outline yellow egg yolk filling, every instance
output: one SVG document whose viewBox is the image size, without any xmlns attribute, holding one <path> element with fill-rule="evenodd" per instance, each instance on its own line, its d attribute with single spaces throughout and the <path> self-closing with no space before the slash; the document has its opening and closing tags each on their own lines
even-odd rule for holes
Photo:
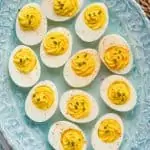
<svg viewBox="0 0 150 150">
<path fill-rule="evenodd" d="M 110 69 L 118 71 L 125 68 L 129 63 L 130 57 L 129 51 L 126 47 L 118 46 L 113 46 L 109 48 L 105 51 L 104 55 L 104 59 L 105 63 Z"/>
<path fill-rule="evenodd" d="M 68 37 L 63 34 L 64 33 L 56 32 L 52 32 L 50 33 L 44 38 L 43 45 L 44 49 L 47 54 L 56 56 L 64 54 L 68 49 L 69 47 L 69 41 Z"/>
<path fill-rule="evenodd" d="M 90 28 L 93 30 L 96 30 L 101 28 L 105 26 L 104 25 L 106 24 L 106 18 L 107 20 L 106 13 L 103 7 L 100 6 L 95 4 L 95 5 L 90 6 L 87 8 L 86 9 L 84 12 L 84 16 L 83 14 L 85 24 Z"/>
<path fill-rule="evenodd" d="M 98 135 L 101 140 L 106 143 L 112 143 L 119 139 L 120 138 L 122 133 L 121 128 L 121 126 L 116 120 L 112 119 L 106 119 L 100 123 L 98 130 Z"/>
<path fill-rule="evenodd" d="M 79 1 L 77 0 L 54 0 L 53 8 L 55 12 L 58 16 L 70 17 L 74 16 L 77 12 L 79 8 Z"/>
<path fill-rule="evenodd" d="M 71 66 L 76 75 L 83 77 L 86 77 L 90 75 L 95 71 L 96 67 L 96 61 L 93 55 L 93 54 L 86 52 L 82 52 L 77 54 L 73 57 L 71 64 Z"/>
<path fill-rule="evenodd" d="M 18 71 L 20 71 L 22 73 L 26 74 L 31 72 L 35 67 L 37 63 L 37 60 L 35 56 L 32 51 L 28 48 L 23 48 L 18 51 L 16 53 L 13 58 L 13 62 L 15 65 Z"/>
<path fill-rule="evenodd" d="M 46 110 L 50 108 L 54 102 L 55 98 L 55 94 L 52 88 L 48 87 L 50 86 L 42 85 L 44 86 L 40 86 L 36 87 L 32 96 L 32 101 L 34 105 L 38 108 L 42 110 Z"/>
<path fill-rule="evenodd" d="M 118 105 L 122 105 L 126 103 L 127 103 L 130 98 L 130 88 L 127 83 L 126 83 L 123 81 L 116 81 L 112 83 L 108 88 L 108 94 L 107 92 L 109 100 L 114 104 Z"/>
<path fill-rule="evenodd" d="M 91 110 L 91 105 L 90 101 L 88 97 L 84 95 L 75 95 L 73 96 L 68 100 L 67 105 L 67 114 L 71 115 L 73 118 L 78 119 L 84 118 L 88 116 Z"/>
<path fill-rule="evenodd" d="M 81 133 L 82 132 L 76 129 L 71 129 L 71 128 L 66 130 L 62 133 L 61 138 L 61 142 L 63 149 L 64 150 L 83 150 L 84 144 L 85 144 L 85 140 L 83 134 Z"/>
<path fill-rule="evenodd" d="M 20 26 L 23 30 L 30 31 L 35 30 L 40 26 L 42 17 L 41 13 L 36 7 L 30 6 L 26 6 L 28 7 L 23 7 L 25 8 L 21 9 L 18 15 L 18 21 L 20 25 Z"/>
</svg>

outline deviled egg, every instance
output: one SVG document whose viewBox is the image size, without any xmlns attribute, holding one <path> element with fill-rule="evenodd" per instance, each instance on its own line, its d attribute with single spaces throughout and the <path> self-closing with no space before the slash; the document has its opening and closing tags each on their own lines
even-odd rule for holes
<svg viewBox="0 0 150 150">
<path fill-rule="evenodd" d="M 91 138 L 91 142 L 94 149 L 95 150 L 101 150 L 99 149 L 106 150 L 118 150 L 120 146 L 123 139 L 124 133 L 124 127 L 123 123 L 121 119 L 118 115 L 110 113 L 111 114 L 107 114 L 100 118 L 97 122 L 93 130 Z"/>
<path fill-rule="evenodd" d="M 84 123 L 89 122 L 95 119 L 97 116 L 99 112 L 98 104 L 97 103 L 93 96 L 82 90 L 78 90 L 74 89 L 66 92 L 62 95 L 59 105 L 61 113 L 69 120 L 75 122 L 80 123 Z"/>
<path fill-rule="evenodd" d="M 76 21 L 75 26 L 75 30 L 77 34 L 83 41 L 87 42 L 91 42 L 99 39 L 104 33 L 107 27 L 109 22 L 109 18 L 107 6 L 103 3 L 100 3 L 96 2 L 98 3 L 93 3 L 89 5 L 81 12 Z"/>
<path fill-rule="evenodd" d="M 23 44 L 28 45 L 34 45 L 39 44 L 42 40 L 43 36 L 46 34 L 47 30 L 47 20 L 43 13 L 42 13 L 41 9 L 39 5 L 35 3 L 30 3 L 23 6 L 24 7 L 19 10 L 16 20 L 16 34 L 18 38 Z"/>
<path fill-rule="evenodd" d="M 65 21 L 70 19 L 77 15 L 77 14 L 80 10 L 82 6 L 84 0 L 42 0 L 41 3 L 41 7 L 44 13 L 47 17 L 49 19 L 55 21 Z"/>
<path fill-rule="evenodd" d="M 112 75 L 104 79 L 100 87 L 100 94 L 104 102 L 110 107 L 115 110 L 120 111 L 129 111 L 135 107 L 137 100 L 136 101 L 137 97 L 136 91 L 132 84 L 129 80 L 122 76 L 116 75 Z"/>
<path fill-rule="evenodd" d="M 82 130 L 76 125 L 67 121 L 57 121 L 59 122 L 55 122 L 50 128 L 48 136 L 48 140 L 49 142 L 55 150 L 86 150 L 87 145 L 87 141 L 85 136 Z"/>
<path fill-rule="evenodd" d="M 49 31 L 45 36 L 43 39 L 43 42 L 41 43 L 40 52 L 41 59 L 44 64 L 48 67 L 52 68 L 56 68 L 60 67 L 65 64 L 66 60 L 67 61 L 71 54 L 72 48 L 72 36 L 69 30 L 65 28 L 61 27 L 57 27 L 50 30 Z"/>
<path fill-rule="evenodd" d="M 70 58 L 65 65 L 64 68 L 63 74 L 66 81 L 71 87 L 83 87 L 88 85 L 94 80 L 98 73 L 100 69 L 101 64 L 100 59 L 96 50 L 88 48 L 88 49 L 81 50 L 79 51 Z"/>
<path fill-rule="evenodd" d="M 103 62 L 109 70 L 117 74 L 125 74 L 129 72 L 132 68 L 133 64 L 133 58 L 131 49 L 127 42 L 124 38 L 119 35 L 114 34 L 110 34 L 103 37 L 99 44 L 99 51 L 100 57 Z"/>
<path fill-rule="evenodd" d="M 9 61 L 8 67 L 10 76 L 14 83 L 19 86 L 22 87 L 30 87 L 32 86 L 39 80 L 41 72 L 41 69 L 39 61 L 34 51 L 29 47 L 22 45 L 20 45 L 16 47 L 11 54 Z"/>
<path fill-rule="evenodd" d="M 52 81 L 46 80 L 40 82 L 31 89 L 26 99 L 25 104 L 25 111 L 27 116 L 32 120 L 36 122 L 42 122 L 46 121 L 52 117 L 56 110 L 58 105 L 58 93 L 57 89 L 55 85 Z"/>
</svg>

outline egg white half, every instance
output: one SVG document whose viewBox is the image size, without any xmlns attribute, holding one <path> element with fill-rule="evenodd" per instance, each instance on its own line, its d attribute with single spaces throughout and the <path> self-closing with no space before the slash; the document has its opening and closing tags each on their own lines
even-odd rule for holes
<svg viewBox="0 0 150 150">
<path fill-rule="evenodd" d="M 95 150 L 101 150 L 99 149 L 106 150 L 118 150 L 120 146 L 123 139 L 124 133 L 124 127 L 123 123 L 121 119 L 117 114 L 109 113 L 105 115 L 100 118 L 97 122 L 93 129 L 91 137 L 91 142 L 94 149 Z M 106 143 L 101 140 L 98 135 L 98 130 L 100 123 L 104 120 L 106 119 L 115 119 L 121 126 L 121 131 L 122 133 L 120 138 L 114 142 L 112 143 Z"/>
<path fill-rule="evenodd" d="M 84 132 L 76 125 L 70 122 L 66 121 L 57 121 L 59 122 L 55 122 L 50 128 L 48 135 L 48 140 L 52 147 L 56 150 L 63 150 L 61 143 L 61 136 L 62 132 L 68 129 L 75 129 L 81 131 L 82 134 L 85 140 L 86 140 L 86 138 Z M 83 148 L 83 150 L 86 150 L 87 145 L 86 141 Z"/>
<path fill-rule="evenodd" d="M 34 3 L 30 3 L 25 5 L 24 4 L 23 8 L 26 7 L 33 6 L 31 7 L 36 7 L 41 13 L 42 17 L 40 26 L 35 30 L 31 31 L 25 31 L 21 28 L 19 23 L 18 20 L 18 16 L 17 14 L 16 23 L 16 34 L 18 38 L 23 44 L 28 45 L 34 45 L 39 44 L 42 40 L 43 36 L 46 34 L 47 30 L 47 20 L 45 16 L 41 10 L 40 6 L 38 4 Z"/>
<path fill-rule="evenodd" d="M 100 93 L 101 97 L 106 104 L 111 108 L 118 111 L 124 112 L 132 110 L 135 106 L 137 102 L 137 96 L 136 91 L 132 84 L 129 80 L 122 76 L 116 75 L 112 75 L 104 79 L 102 83 L 101 84 L 100 89 Z M 130 99 L 127 101 L 128 102 L 122 105 L 117 105 L 112 103 L 109 99 L 107 95 L 107 93 L 109 86 L 115 81 L 119 81 L 117 80 L 121 81 L 120 80 L 125 82 L 129 86 L 131 94 L 130 95 Z"/>
<path fill-rule="evenodd" d="M 43 63 L 48 67 L 53 68 L 57 68 L 63 66 L 70 56 L 72 51 L 72 36 L 69 30 L 63 27 L 58 27 L 54 28 L 48 31 L 48 33 L 44 36 L 48 36 L 46 35 L 52 32 L 58 32 L 62 33 L 68 38 L 69 44 L 68 50 L 63 54 L 58 56 L 50 55 L 46 53 L 43 46 L 43 42 L 41 43 L 40 50 L 40 56 Z"/>
<path fill-rule="evenodd" d="M 37 63 L 34 69 L 30 72 L 26 74 L 20 72 L 16 67 L 13 61 L 13 59 L 17 51 L 18 52 L 20 49 L 25 48 L 29 48 L 29 47 L 22 45 L 20 45 L 16 47 L 11 54 L 10 59 L 9 57 L 9 62 L 8 66 L 9 72 L 11 78 L 15 84 L 21 87 L 25 87 L 25 88 L 33 86 L 39 79 L 41 74 L 41 69 L 39 61 L 34 51 L 30 48 L 30 49 L 36 58 L 37 62 Z"/>
<path fill-rule="evenodd" d="M 67 62 L 64 67 L 63 73 L 65 81 L 72 87 L 77 87 L 75 88 L 79 87 L 77 88 L 81 87 L 84 87 L 88 85 L 94 80 L 98 73 L 100 69 L 101 63 L 99 58 L 98 53 L 97 51 L 93 49 L 87 48 L 88 49 L 81 50 L 79 51 L 70 58 Z M 71 62 L 73 58 L 77 53 L 81 53 L 82 52 L 87 52 L 91 54 L 95 57 L 96 61 L 96 67 L 94 72 L 90 75 L 89 76 L 83 77 L 76 75 L 74 71 L 73 71 L 71 66 Z"/>
<path fill-rule="evenodd" d="M 89 5 L 85 8 L 84 9 L 80 14 L 77 19 L 75 25 L 75 29 L 76 33 L 81 39 L 82 40 L 86 42 L 90 42 L 98 40 L 104 33 L 108 26 L 109 20 L 109 16 L 107 6 L 103 3 L 93 3 Z M 83 16 L 85 11 L 88 7 L 92 6 L 93 5 L 98 5 L 104 8 L 104 9 L 106 13 L 106 21 L 105 25 L 101 28 L 96 30 L 93 30 L 90 28 L 85 24 Z"/>
<path fill-rule="evenodd" d="M 69 120 L 74 122 L 81 123 L 86 123 L 91 121 L 95 119 L 97 116 L 99 112 L 99 108 L 97 103 L 93 96 L 82 90 L 73 89 L 71 90 L 70 90 L 64 93 L 61 98 L 60 100 L 59 107 L 61 112 L 64 116 L 65 117 Z M 70 115 L 67 112 L 67 103 L 69 99 L 73 96 L 75 95 L 84 95 L 88 97 L 90 101 L 91 105 L 91 111 L 87 117 L 79 119 L 74 118 Z"/>
<path fill-rule="evenodd" d="M 30 91 L 26 99 L 25 104 L 25 111 L 27 116 L 32 120 L 36 122 L 42 122 L 46 121 L 51 118 L 54 114 L 57 108 L 58 104 L 58 93 L 57 89 L 55 85 L 52 81 L 46 80 L 44 81 L 42 81 L 35 85 Z M 55 99 L 53 103 L 50 108 L 46 110 L 42 110 L 36 107 L 32 102 L 32 97 L 36 88 L 40 86 L 45 86 L 43 85 L 48 86 L 53 90 L 55 95 Z"/>
<path fill-rule="evenodd" d="M 47 17 L 48 19 L 59 22 L 60 21 L 64 21 L 68 20 L 72 18 L 76 15 L 77 15 L 77 14 L 80 10 L 83 4 L 84 0 L 79 0 L 79 6 L 78 10 L 75 15 L 71 17 L 59 16 L 56 14 L 53 8 L 53 0 L 42 0 L 41 3 L 41 8 L 44 13 Z"/>
<path fill-rule="evenodd" d="M 111 35 L 107 35 L 103 37 L 100 41 L 99 46 L 99 51 L 100 57 L 104 64 L 105 64 L 104 57 L 105 51 L 109 48 L 113 46 L 121 46 L 121 45 L 128 48 L 129 49 L 129 53 L 130 57 L 129 64 L 124 68 L 118 71 L 114 70 L 111 69 L 107 67 L 107 64 L 106 66 L 108 69 L 114 73 L 119 74 L 126 74 L 132 69 L 133 63 L 133 57 L 131 49 L 129 45 L 125 39 L 119 35 L 115 34 L 109 34 Z"/>
</svg>

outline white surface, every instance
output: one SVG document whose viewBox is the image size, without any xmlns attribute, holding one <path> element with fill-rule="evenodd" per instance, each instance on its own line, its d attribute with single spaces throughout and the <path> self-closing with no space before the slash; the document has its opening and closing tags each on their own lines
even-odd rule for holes
<svg viewBox="0 0 150 150">
<path fill-rule="evenodd" d="M 93 3 L 89 5 L 80 13 L 80 14 L 77 19 L 75 25 L 75 29 L 76 33 L 81 39 L 82 40 L 86 42 L 91 42 L 97 40 L 103 35 L 105 31 L 108 26 L 109 20 L 108 10 L 105 4 L 103 3 Z M 104 26 L 104 27 L 101 28 L 96 30 L 93 30 L 86 25 L 84 21 L 83 17 L 85 10 L 90 6 L 94 4 L 95 6 L 95 4 L 100 6 L 103 7 L 106 13 L 106 22 Z"/>
<path fill-rule="evenodd" d="M 62 33 L 68 38 L 69 42 L 69 46 L 67 51 L 63 54 L 58 56 L 50 55 L 46 53 L 43 46 L 43 42 L 41 43 L 40 50 L 40 56 L 43 63 L 48 67 L 53 68 L 57 68 L 63 66 L 68 59 L 71 55 L 72 49 L 72 37 L 71 33 L 68 29 L 61 27 L 56 27 L 58 28 L 54 28 L 50 30 L 49 30 L 47 34 L 51 33 L 52 32 L 58 32 Z"/>
<path fill-rule="evenodd" d="M 99 112 L 99 108 L 97 103 L 93 96 L 82 90 L 73 89 L 71 90 L 70 90 L 66 92 L 62 95 L 60 100 L 59 107 L 61 112 L 64 116 L 65 117 L 69 120 L 74 122 L 81 123 L 86 123 L 91 121 L 95 119 L 97 116 Z M 88 97 L 90 101 L 91 105 L 91 111 L 88 116 L 85 117 L 80 119 L 73 118 L 72 116 L 67 113 L 67 103 L 69 99 L 73 96 L 75 96 L 76 95 L 84 95 Z"/>
<path fill-rule="evenodd" d="M 53 0 L 42 0 L 41 3 L 41 8 L 44 13 L 47 17 L 49 19 L 55 21 L 65 21 L 70 19 L 76 16 L 77 14 L 80 10 L 83 4 L 84 0 L 79 0 L 79 8 L 75 15 L 71 17 L 58 16 L 55 12 L 53 8 Z"/>
<path fill-rule="evenodd" d="M 120 146 L 123 139 L 124 133 L 124 127 L 123 123 L 121 119 L 118 115 L 111 113 L 109 113 L 105 115 L 100 118 L 97 122 L 94 128 L 93 129 L 91 137 L 91 142 L 94 149 L 95 150 L 118 150 Z M 114 119 L 120 123 L 121 127 L 121 133 L 122 133 L 120 138 L 114 142 L 112 143 L 105 143 L 99 138 L 98 134 L 98 130 L 100 123 L 105 119 Z"/>
<path fill-rule="evenodd" d="M 133 57 L 131 49 L 127 42 L 124 38 L 119 35 L 115 34 L 109 34 L 111 35 L 107 35 L 102 38 L 102 40 L 100 40 L 99 47 L 99 51 L 100 57 L 102 61 L 108 69 L 114 73 L 119 74 L 126 74 L 132 69 L 133 63 Z M 129 63 L 126 67 L 118 71 L 110 69 L 111 68 L 108 68 L 104 60 L 104 54 L 107 49 L 113 46 L 121 46 L 119 45 L 126 47 L 127 47 L 127 48 L 129 51 L 130 58 Z"/>
<path fill-rule="evenodd" d="M 52 147 L 56 150 L 63 150 L 62 147 L 61 143 L 60 141 L 62 132 L 66 130 L 71 128 L 72 129 L 76 129 L 80 131 L 81 131 L 81 132 L 84 137 L 84 138 L 86 142 L 86 139 L 85 135 L 81 129 L 76 125 L 70 122 L 66 121 L 57 121 L 59 122 L 55 122 L 50 128 L 48 135 L 48 140 Z M 87 144 L 88 143 L 85 142 L 83 150 L 86 150 Z"/>
<path fill-rule="evenodd" d="M 135 106 L 137 102 L 137 95 L 135 89 L 130 81 L 125 78 L 125 77 L 117 75 L 112 75 L 108 77 L 104 79 L 105 80 L 101 83 L 100 88 L 100 94 L 104 102 L 111 108 L 118 111 L 124 112 L 132 110 Z M 119 81 L 117 80 L 121 81 L 120 80 L 125 82 L 129 86 L 130 90 L 131 93 L 130 98 L 127 103 L 126 103 L 122 105 L 118 105 L 114 104 L 109 100 L 107 92 L 108 92 L 108 89 L 110 85 L 111 84 L 115 81 Z"/>
<path fill-rule="evenodd" d="M 22 48 L 29 48 L 29 47 L 22 45 L 20 45 L 16 47 L 11 54 L 9 61 L 9 66 L 8 64 L 9 72 L 10 76 L 14 83 L 19 86 L 22 87 L 26 87 L 24 88 L 31 87 L 39 80 L 41 73 L 41 69 L 39 61 L 34 51 L 30 48 L 30 49 L 36 58 L 37 62 L 37 63 L 34 69 L 30 72 L 26 74 L 22 73 L 19 71 L 18 70 L 15 65 L 13 61 L 13 58 L 17 51 L 18 51 Z"/>
<path fill-rule="evenodd" d="M 70 85 L 72 87 L 84 87 L 90 84 L 95 78 L 99 72 L 101 66 L 100 57 L 99 59 L 98 53 L 97 51 L 93 49 L 87 48 L 88 49 L 81 50 L 74 54 L 67 62 L 64 67 L 63 74 L 65 79 L 69 86 Z M 79 76 L 75 74 L 76 73 L 72 70 L 71 66 L 71 62 L 73 58 L 77 53 L 81 53 L 82 52 L 87 52 L 91 54 L 95 57 L 96 63 L 96 67 L 93 73 L 91 73 L 93 74 L 85 77 L 83 77 Z"/>
<path fill-rule="evenodd" d="M 51 118 L 54 114 L 57 108 L 58 104 L 58 92 L 56 87 L 52 81 L 46 80 L 44 81 L 39 82 L 36 86 L 35 86 L 31 89 L 26 99 L 25 104 L 25 111 L 28 117 L 32 120 L 36 122 L 42 122 L 46 121 Z M 54 91 L 55 97 L 54 101 L 50 108 L 46 110 L 42 110 L 37 108 L 32 102 L 32 96 L 36 87 L 40 86 L 42 85 L 49 86 Z"/>
<path fill-rule="evenodd" d="M 35 7 L 41 12 L 42 18 L 40 26 L 35 30 L 33 31 L 26 31 L 22 30 L 22 29 L 19 24 L 18 20 L 18 16 L 17 14 L 16 23 L 16 34 L 18 38 L 23 44 L 28 45 L 34 45 L 39 44 L 42 40 L 43 36 L 46 34 L 47 30 L 47 20 L 44 14 L 43 14 L 39 5 L 35 3 L 30 3 L 24 6 L 25 7 L 31 6 Z"/>
</svg>

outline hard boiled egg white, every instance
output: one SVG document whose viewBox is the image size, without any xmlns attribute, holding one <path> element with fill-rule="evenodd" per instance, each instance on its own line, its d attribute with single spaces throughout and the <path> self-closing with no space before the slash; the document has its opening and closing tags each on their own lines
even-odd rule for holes
<svg viewBox="0 0 150 150">
<path fill-rule="evenodd" d="M 16 34 L 18 38 L 23 44 L 28 45 L 34 45 L 39 44 L 42 40 L 43 36 L 46 34 L 47 30 L 47 20 L 45 16 L 41 10 L 40 6 L 38 4 L 34 3 L 31 3 L 27 4 L 24 6 L 23 7 L 18 13 L 16 21 Z M 31 30 L 23 30 L 19 23 L 18 18 L 20 11 L 21 11 L 25 8 L 29 8 L 27 7 L 31 8 L 30 7 L 36 8 L 39 11 L 41 15 L 41 20 L 39 21 L 41 21 L 37 29 Z M 24 22 L 28 20 L 23 20 Z"/>
<path fill-rule="evenodd" d="M 80 14 L 77 19 L 75 25 L 75 30 L 77 34 L 83 41 L 87 42 L 91 42 L 99 39 L 104 33 L 107 27 L 109 22 L 109 18 L 107 6 L 103 3 L 93 3 L 89 5 L 80 13 Z M 104 10 L 103 11 L 103 12 L 105 16 L 104 23 L 105 24 L 100 27 L 96 29 L 91 28 L 85 23 L 84 16 L 85 11 L 91 7 L 93 6 L 99 7 Z M 96 18 L 92 16 L 96 13 L 97 13 L 97 10 L 94 11 L 96 12 L 89 11 L 89 13 L 93 13 L 91 15 L 91 17 L 93 17 L 93 19 L 88 19 L 94 23 L 92 24 L 96 26 L 101 20 L 102 20 L 104 19 L 100 16 L 96 16 L 99 18 Z M 100 18 L 100 21 L 99 19 Z"/>
<path fill-rule="evenodd" d="M 58 15 L 55 11 L 54 8 L 54 0 L 42 0 L 41 3 L 41 8 L 46 16 L 47 16 L 48 19 L 55 21 L 65 21 L 70 19 L 76 15 L 77 15 L 77 14 L 80 10 L 84 1 L 85 0 L 77 0 L 78 6 L 76 12 L 71 16 Z M 61 6 L 65 6 L 64 7 L 64 11 L 68 11 L 69 14 L 69 10 L 71 11 L 73 9 L 75 4 L 75 1 L 73 0 L 60 0 L 60 2 Z M 70 9 L 71 8 L 72 8 L 71 10 Z M 61 8 L 62 9 L 63 7 Z"/>
<path fill-rule="evenodd" d="M 121 119 L 118 115 L 110 113 L 111 114 L 107 114 L 100 118 L 97 122 L 94 128 L 93 129 L 91 138 L 91 142 L 94 149 L 95 150 L 100 150 L 98 149 L 107 150 L 118 150 L 120 146 L 123 139 L 124 133 L 124 127 L 123 123 Z M 112 119 L 116 121 L 120 124 L 121 130 L 121 135 L 118 139 L 111 143 L 107 143 L 102 140 L 99 136 L 98 133 L 99 127 L 102 122 L 103 121 L 107 119 Z M 109 133 L 108 135 L 110 135 Z M 107 137 L 106 138 L 107 140 Z"/>
<path fill-rule="evenodd" d="M 60 55 L 51 55 L 46 53 L 44 49 L 43 42 L 41 43 L 40 52 L 41 59 L 42 61 L 47 67 L 54 68 L 60 67 L 67 61 L 71 54 L 72 48 L 72 36 L 69 30 L 65 28 L 61 27 L 56 27 L 58 28 L 54 28 L 48 31 L 48 33 L 44 36 L 46 36 L 51 33 L 56 32 L 64 34 L 64 36 L 66 36 L 68 40 L 69 44 L 67 51 L 64 54 Z"/>
<path fill-rule="evenodd" d="M 20 45 L 16 47 L 11 54 L 9 61 L 9 67 L 8 65 L 9 71 L 10 76 L 15 84 L 21 87 L 30 87 L 32 86 L 39 80 L 41 72 L 41 69 L 39 61 L 36 55 L 32 49 L 28 47 L 23 45 Z M 28 48 L 32 53 L 34 57 L 35 56 L 37 62 L 36 65 L 31 72 L 27 73 L 23 73 L 18 70 L 15 65 L 13 60 L 16 53 L 22 49 L 24 48 Z"/>
<path fill-rule="evenodd" d="M 65 65 L 64 68 L 63 74 L 66 81 L 70 86 L 75 87 L 84 87 L 88 85 L 94 80 L 98 73 L 100 69 L 101 63 L 96 50 L 88 48 L 88 49 L 81 50 L 79 51 L 70 58 Z M 75 73 L 71 66 L 72 61 L 76 56 L 77 55 L 83 53 L 83 52 L 87 53 L 93 57 L 95 62 L 95 67 L 92 73 L 93 74 L 91 74 L 87 76 L 80 76 Z M 85 69 L 88 71 L 91 69 L 89 67 L 88 69 L 89 62 L 86 62 L 85 66 L 86 65 L 87 65 Z M 81 68 L 81 69 L 77 71 L 85 71 Z M 86 59 L 83 59 L 83 64 L 85 60 Z"/>
<path fill-rule="evenodd" d="M 40 82 L 31 89 L 26 99 L 25 104 L 25 111 L 27 116 L 32 120 L 36 122 L 42 122 L 46 121 L 52 117 L 56 110 L 58 105 L 58 93 L 57 89 L 55 85 L 52 81 L 46 80 Z M 33 102 L 32 103 L 33 94 L 36 94 L 34 93 L 36 88 L 41 86 L 46 86 L 52 89 L 54 93 L 54 100 L 52 104 L 48 109 L 44 110 L 37 108 Z M 44 95 L 42 96 L 47 96 L 45 95 Z"/>
<path fill-rule="evenodd" d="M 137 100 L 136 101 L 137 97 L 136 91 L 131 82 L 124 77 L 122 76 L 116 75 L 112 75 L 104 79 L 102 83 L 101 82 L 100 90 L 100 94 L 104 102 L 111 108 L 118 111 L 125 112 L 123 111 L 128 111 L 132 110 L 135 107 Z M 116 81 L 123 81 L 129 86 L 130 94 L 129 100 L 124 104 L 120 105 L 119 105 L 112 103 L 108 97 L 108 89 L 110 85 L 114 82 Z"/>
<path fill-rule="evenodd" d="M 55 150 L 63 150 L 63 147 L 61 141 L 61 137 L 64 131 L 68 130 L 69 129 L 74 129 L 80 132 L 82 135 L 84 139 L 84 144 L 82 150 L 86 150 L 87 145 L 87 141 L 85 136 L 82 130 L 76 125 L 70 122 L 66 121 L 57 121 L 59 122 L 55 122 L 50 128 L 48 136 L 48 140 L 49 142 Z M 72 137 L 67 140 L 74 140 L 72 138 Z M 77 144 L 76 142 L 75 145 Z M 74 138 L 76 138 L 75 136 Z M 73 141 L 69 141 L 71 142 Z"/>
<path fill-rule="evenodd" d="M 133 57 L 131 49 L 127 42 L 124 38 L 119 35 L 115 34 L 109 34 L 111 35 L 107 35 L 102 38 L 102 40 L 100 40 L 99 47 L 99 49 L 100 57 L 103 62 L 109 70 L 115 73 L 120 74 L 125 74 L 129 72 L 132 68 L 133 64 Z M 104 57 L 104 55 L 105 53 L 108 48 L 112 47 L 113 46 L 119 46 L 123 47 L 127 49 L 129 53 L 129 61 L 128 65 L 123 68 L 124 69 L 116 70 L 110 68 L 110 66 L 109 68 L 105 62 Z M 120 53 L 120 57 L 123 58 L 123 57 Z"/>
<path fill-rule="evenodd" d="M 97 116 L 99 112 L 98 104 L 97 103 L 93 96 L 84 91 L 80 90 L 72 89 L 74 90 L 70 90 L 64 93 L 61 98 L 59 106 L 62 114 L 69 120 L 75 122 L 80 123 L 84 123 L 89 122 L 95 119 Z M 84 117 L 80 118 L 75 118 L 68 113 L 67 111 L 67 107 L 68 101 L 69 101 L 71 97 L 75 96 L 77 95 L 84 96 L 88 97 L 88 99 L 90 103 L 90 109 L 91 109 L 88 115 Z M 81 113 L 81 108 L 78 108 L 78 111 L 73 112 L 75 111 L 73 109 L 72 113 L 74 114 L 79 113 Z M 78 107 L 83 107 L 80 104 L 79 100 L 78 103 Z M 82 112 L 84 113 L 86 111 L 88 111 L 86 110 L 84 111 Z M 74 107 L 76 106 L 71 106 Z M 88 109 L 87 107 L 86 109 Z"/>
</svg>

